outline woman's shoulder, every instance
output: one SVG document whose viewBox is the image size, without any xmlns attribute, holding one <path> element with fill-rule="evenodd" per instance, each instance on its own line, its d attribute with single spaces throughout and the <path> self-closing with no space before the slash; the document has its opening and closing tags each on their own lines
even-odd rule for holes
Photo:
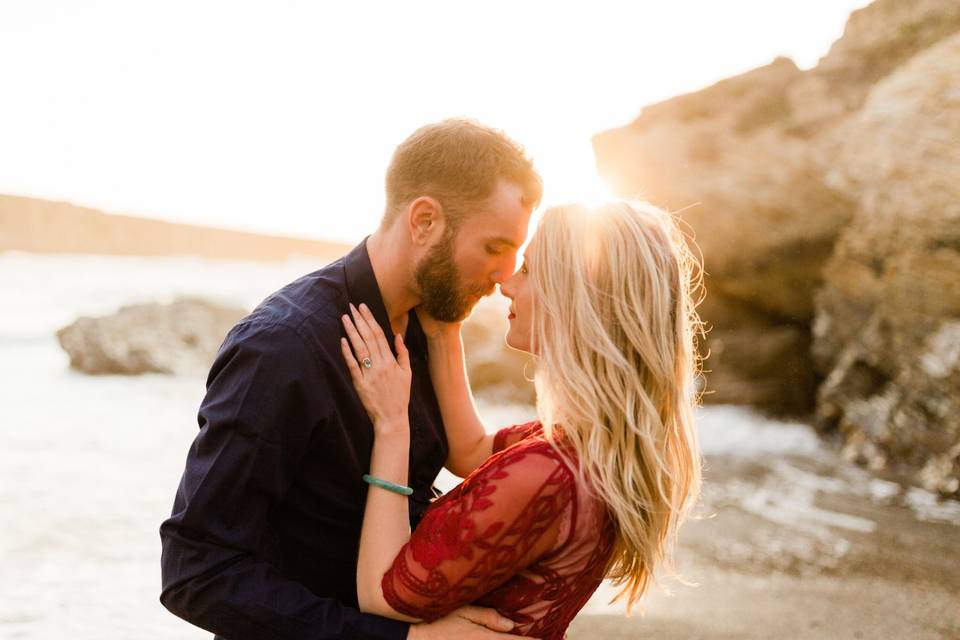
<svg viewBox="0 0 960 640">
<path fill-rule="evenodd" d="M 542 432 L 542 423 L 538 420 L 531 421 L 502 428 L 494 435 L 492 453 L 495 454 L 528 438 L 534 436 Z"/>
<path fill-rule="evenodd" d="M 517 425 L 515 436 L 505 447 L 495 452 L 476 472 L 480 474 L 508 474 L 516 479 L 517 484 L 513 486 L 518 490 L 533 490 L 543 482 L 550 482 L 572 484 L 576 477 L 571 465 L 576 463 L 571 451 L 561 451 L 562 447 L 551 441 L 538 420 L 522 425 Z"/>
<path fill-rule="evenodd" d="M 440 508 L 453 500 L 469 496 L 496 492 L 497 496 L 509 495 L 512 500 L 521 500 L 535 496 L 547 485 L 563 484 L 572 486 L 573 477 L 562 458 L 546 439 L 539 421 L 530 422 L 502 429 L 497 435 L 510 430 L 509 442 L 499 438 L 499 447 L 495 446 L 493 453 L 458 485 L 432 503 L 430 509 Z"/>
</svg>

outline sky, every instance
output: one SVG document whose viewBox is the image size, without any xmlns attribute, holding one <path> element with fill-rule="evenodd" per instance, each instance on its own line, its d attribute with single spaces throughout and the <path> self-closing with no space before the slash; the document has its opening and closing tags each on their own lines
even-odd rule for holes
<svg viewBox="0 0 960 640">
<path fill-rule="evenodd" d="M 698 89 L 787 55 L 802 68 L 812 67 L 842 33 L 848 13 L 869 3 L 865 0 L 826 0 L 520 1 L 267 1 L 94 1 L 1 0 L 0 5 L 0 193 L 62 200 L 107 211 L 217 227 L 354 242 L 374 229 L 383 211 L 383 174 L 394 147 L 419 126 L 450 116 L 469 116 L 505 131 L 527 147 L 545 179 L 545 203 L 604 198 L 604 186 L 595 173 L 590 137 L 597 132 L 629 123 L 643 106 Z"/>
</svg>

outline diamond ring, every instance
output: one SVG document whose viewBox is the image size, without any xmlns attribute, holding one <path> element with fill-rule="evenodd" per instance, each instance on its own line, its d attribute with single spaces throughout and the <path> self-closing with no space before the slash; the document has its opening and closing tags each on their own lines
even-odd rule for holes
<svg viewBox="0 0 960 640">
<path fill-rule="evenodd" d="M 372 362 L 370 358 L 366 357 L 361 360 L 362 364 L 366 369 L 370 369 L 372 366 Z"/>
</svg>

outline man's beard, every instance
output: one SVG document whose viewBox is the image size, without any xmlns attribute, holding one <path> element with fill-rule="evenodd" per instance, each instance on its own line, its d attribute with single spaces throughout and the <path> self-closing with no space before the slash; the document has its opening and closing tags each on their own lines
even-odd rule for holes
<svg viewBox="0 0 960 640">
<path fill-rule="evenodd" d="M 462 321 L 472 309 L 471 294 L 480 297 L 487 295 L 490 291 L 466 291 L 462 285 L 459 272 L 454 261 L 453 250 L 455 232 L 445 236 L 436 244 L 429 251 L 416 267 L 415 278 L 420 290 L 424 310 L 435 319 L 445 322 L 455 322 Z"/>
</svg>

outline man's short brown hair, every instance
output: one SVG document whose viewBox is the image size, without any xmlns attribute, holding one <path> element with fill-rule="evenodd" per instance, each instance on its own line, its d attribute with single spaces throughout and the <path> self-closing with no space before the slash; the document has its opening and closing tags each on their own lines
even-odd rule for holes
<svg viewBox="0 0 960 640">
<path fill-rule="evenodd" d="M 491 196 L 499 179 L 503 178 L 520 186 L 523 191 L 524 203 L 532 209 L 538 205 L 542 194 L 542 181 L 522 146 L 500 131 L 467 119 L 455 118 L 421 127 L 398 146 L 393 155 L 386 176 L 386 206 L 382 227 L 390 226 L 405 206 L 418 197 L 431 196 L 441 202 L 449 226 L 456 228 L 468 212 Z"/>
</svg>

